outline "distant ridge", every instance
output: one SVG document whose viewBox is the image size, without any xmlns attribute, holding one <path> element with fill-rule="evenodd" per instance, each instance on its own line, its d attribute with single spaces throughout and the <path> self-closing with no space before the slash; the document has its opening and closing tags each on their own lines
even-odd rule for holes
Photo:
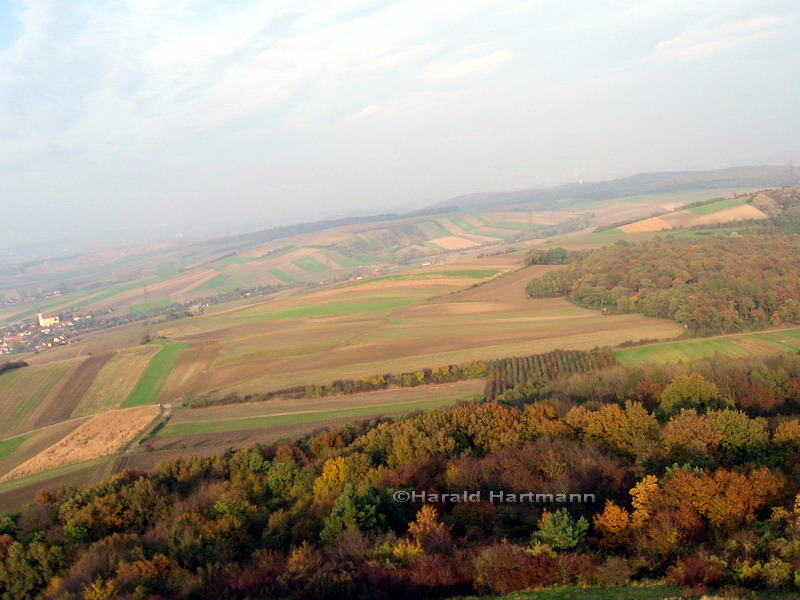
<svg viewBox="0 0 800 600">
<path fill-rule="evenodd" d="M 676 192 L 691 189 L 709 189 L 729 187 L 766 187 L 792 184 L 791 175 L 785 166 L 744 166 L 713 170 L 645 173 L 608 181 L 582 183 L 572 183 L 550 188 L 534 188 L 512 192 L 478 193 L 463 195 L 440 202 L 434 206 L 452 205 L 464 209 L 473 209 L 479 207 L 530 203 L 542 208 L 551 208 L 568 205 L 575 200 L 605 200 L 620 197 L 655 193 Z"/>
</svg>

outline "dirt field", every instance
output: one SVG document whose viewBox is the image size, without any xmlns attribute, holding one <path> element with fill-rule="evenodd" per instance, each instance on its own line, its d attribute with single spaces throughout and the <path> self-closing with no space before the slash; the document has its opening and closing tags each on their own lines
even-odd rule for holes
<svg viewBox="0 0 800 600">
<path fill-rule="evenodd" d="M 49 426 L 27 434 L 24 442 L 11 454 L 0 460 L 0 475 L 5 474 L 13 468 L 45 450 L 66 436 L 88 419 L 89 418 L 75 419 Z"/>
<path fill-rule="evenodd" d="M 529 279 L 554 267 L 538 266 L 491 280 L 440 276 L 444 271 L 485 273 L 492 268 L 508 269 L 521 264 L 521 255 L 506 255 L 426 267 L 415 272 L 418 279 L 406 279 L 407 275 L 336 287 L 279 301 L 244 307 L 172 324 L 168 331 L 170 338 L 189 342 L 188 354 L 174 370 L 160 401 L 175 402 L 187 391 L 197 393 L 260 392 L 309 383 L 324 383 L 334 379 L 431 367 L 477 359 L 544 352 L 557 348 L 584 349 L 633 339 L 674 337 L 682 330 L 674 323 L 633 315 L 600 316 L 596 311 L 584 310 L 561 299 L 527 300 L 523 289 Z M 208 351 L 199 350 L 211 343 L 220 348 L 213 360 Z"/>
<path fill-rule="evenodd" d="M 138 469 L 143 464 L 154 464 L 166 459 L 163 452 L 180 450 L 185 454 L 194 454 L 198 451 L 210 453 L 215 449 L 219 452 L 231 447 L 241 447 L 258 443 L 267 443 L 286 438 L 295 438 L 323 427 L 339 426 L 380 415 L 398 415 L 414 410 L 413 406 L 452 404 L 458 399 L 482 394 L 485 384 L 481 379 L 446 384 L 422 386 L 414 388 L 395 388 L 359 394 L 310 399 L 288 400 L 277 400 L 261 403 L 212 407 L 202 409 L 182 410 L 174 412 L 167 427 L 146 443 L 156 453 L 125 457 L 125 466 L 133 465 Z M 245 418 L 256 425 L 229 431 L 207 431 L 192 434 L 192 428 L 201 429 L 207 425 L 217 428 L 224 428 L 226 422 L 233 423 Z M 275 425 L 258 427 L 259 421 L 270 420 L 274 417 Z M 189 433 L 174 435 L 175 430 L 190 429 Z M 341 417 L 335 414 L 341 411 Z"/>
<path fill-rule="evenodd" d="M 102 369 L 94 378 L 89 387 L 74 408 L 71 417 L 78 417 L 93 414 L 102 410 L 117 408 L 128 396 L 133 390 L 153 356 L 161 349 L 155 345 L 141 345 L 118 351 L 111 360 L 106 363 Z"/>
<path fill-rule="evenodd" d="M 108 458 L 104 461 L 94 461 L 87 464 L 74 465 L 55 472 L 50 476 L 44 473 L 17 481 L 13 481 L 0 485 L 0 512 L 12 512 L 24 503 L 30 502 L 34 499 L 36 492 L 43 489 L 54 490 L 64 486 L 74 486 L 89 485 L 97 482 L 108 474 L 112 459 Z"/>
<path fill-rule="evenodd" d="M 4 437 L 27 431 L 34 428 L 37 421 L 55 401 L 55 393 L 59 386 L 84 359 L 73 359 L 45 365 L 33 365 L 8 372 L 0 377 L 0 436 Z"/>
<path fill-rule="evenodd" d="M 563 268 L 559 265 L 537 265 L 517 270 L 477 286 L 458 291 L 429 300 L 430 304 L 470 302 L 528 302 L 527 295 L 524 290 L 525 286 L 532 279 L 552 270 Z M 519 306 L 525 309 L 529 308 L 528 304 Z"/>
<path fill-rule="evenodd" d="M 38 428 L 61 422 L 69 418 L 80 401 L 91 385 L 93 381 L 107 363 L 114 357 L 115 353 L 109 352 L 87 358 L 71 373 L 53 395 L 52 399 L 43 409 L 34 422 L 34 427 Z"/>
<path fill-rule="evenodd" d="M 694 214 L 687 211 L 681 211 L 668 215 L 664 215 L 663 219 L 678 226 L 688 227 L 699 225 L 707 225 L 737 221 L 746 220 L 760 220 L 767 219 L 768 216 L 756 208 L 748 204 L 744 204 L 706 214 Z"/>
<path fill-rule="evenodd" d="M 430 242 L 448 250 L 453 250 L 474 247 L 480 245 L 479 243 L 459 236 L 448 236 L 431 240 Z"/>
<path fill-rule="evenodd" d="M 117 452 L 134 439 L 138 433 L 162 412 L 156 407 L 146 406 L 102 413 L 85 422 L 58 442 L 14 468 L 0 478 L 2 482 L 113 454 Z"/>
<path fill-rule="evenodd" d="M 634 233 L 654 231 L 660 231 L 666 229 L 672 229 L 674 225 L 659 217 L 652 217 L 638 222 L 618 227 L 619 229 L 627 233 Z"/>
</svg>

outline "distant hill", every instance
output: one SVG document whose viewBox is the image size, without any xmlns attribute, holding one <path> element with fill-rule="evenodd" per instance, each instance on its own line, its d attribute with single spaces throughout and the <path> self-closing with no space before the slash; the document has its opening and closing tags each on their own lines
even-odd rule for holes
<svg viewBox="0 0 800 600">
<path fill-rule="evenodd" d="M 436 205 L 457 206 L 462 209 L 474 209 L 479 207 L 530 204 L 535 208 L 543 209 L 563 207 L 578 201 L 593 200 L 597 201 L 644 194 L 665 193 L 693 189 L 716 189 L 730 187 L 767 187 L 791 184 L 786 166 L 765 166 L 744 166 L 713 170 L 645 173 L 608 181 L 582 183 L 572 183 L 550 188 L 535 188 L 511 192 L 479 193 L 464 195 L 446 200 Z"/>
</svg>

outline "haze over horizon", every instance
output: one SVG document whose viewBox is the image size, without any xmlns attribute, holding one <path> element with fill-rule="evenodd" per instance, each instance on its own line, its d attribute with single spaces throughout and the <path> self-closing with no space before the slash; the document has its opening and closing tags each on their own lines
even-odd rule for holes
<svg viewBox="0 0 800 600">
<path fill-rule="evenodd" d="M 190 2 L 49 0 L 45 2 L 12 1 L 0 5 L 0 181 L 3 191 L 4 245 L 119 229 L 164 225 L 313 220 L 330 214 L 412 208 L 462 194 L 555 185 L 569 181 L 608 179 L 640 172 L 726 167 L 770 158 L 782 162 L 800 150 L 800 51 L 793 42 L 800 28 L 800 6 L 789 1 L 627 2 L 476 1 L 332 2 L 321 8 L 280 1 Z"/>
</svg>

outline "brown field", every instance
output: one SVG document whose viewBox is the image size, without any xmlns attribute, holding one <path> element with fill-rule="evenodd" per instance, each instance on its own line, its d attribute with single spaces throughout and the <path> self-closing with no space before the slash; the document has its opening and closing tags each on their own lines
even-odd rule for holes
<svg viewBox="0 0 800 600">
<path fill-rule="evenodd" d="M 70 433 L 88 419 L 88 417 L 78 419 L 74 419 L 46 427 L 30 433 L 28 438 L 11 454 L 0 460 L 0 474 L 4 474 L 8 472 L 13 468 L 26 461 L 53 445 Z"/>
<path fill-rule="evenodd" d="M 352 409 L 374 408 L 373 416 L 390 416 L 402 414 L 408 409 L 395 410 L 392 406 L 450 398 L 455 399 L 478 395 L 483 392 L 486 383 L 482 380 L 469 380 L 454 383 L 422 386 L 411 388 L 393 388 L 359 394 L 290 400 L 272 400 L 267 402 L 221 406 L 177 411 L 171 415 L 169 425 L 210 422 L 218 423 L 228 420 L 274 416 L 305 415 L 324 413 L 319 421 L 253 429 L 176 436 L 158 435 L 148 440 L 147 445 L 157 453 L 151 455 L 154 464 L 164 459 L 161 453 L 166 450 L 187 449 L 183 452 L 194 454 L 196 448 L 224 450 L 232 446 L 241 447 L 258 443 L 270 443 L 280 439 L 297 437 L 324 427 L 339 426 L 369 418 L 365 416 L 345 416 L 333 418 L 329 416 L 332 411 Z M 137 456 L 130 456 L 130 460 L 137 462 Z"/>
<path fill-rule="evenodd" d="M 6 373 L 0 379 L 0 435 L 5 437 L 34 429 L 37 421 L 56 400 L 55 393 L 60 385 L 84 359 L 73 359 L 45 365 L 33 365 Z"/>
<path fill-rule="evenodd" d="M 44 404 L 43 409 L 39 414 L 34 423 L 34 427 L 38 428 L 62 422 L 70 417 L 80 401 L 91 385 L 93 381 L 103 368 L 113 357 L 115 353 L 110 352 L 102 354 L 91 356 L 83 360 L 63 382 L 53 395 L 51 402 Z"/>
<path fill-rule="evenodd" d="M 78 417 L 93 414 L 102 410 L 117 408 L 133 390 L 139 379 L 152 358 L 161 348 L 156 345 L 141 345 L 119 351 L 103 367 L 96 375 L 88 388 L 75 406 L 71 416 Z"/>
<path fill-rule="evenodd" d="M 203 388 L 206 373 L 212 368 L 220 350 L 219 346 L 216 342 L 188 347 L 181 355 L 172 371 L 176 374 L 169 378 L 159 397 L 161 401 L 166 402 L 178 398 L 183 391 Z"/>
<path fill-rule="evenodd" d="M 398 372 L 480 359 L 544 352 L 558 348 L 583 349 L 645 338 L 665 338 L 677 336 L 682 330 L 676 323 L 633 315 L 602 316 L 597 312 L 579 308 L 561 299 L 527 300 L 523 289 L 529 279 L 553 267 L 536 267 L 493 280 L 471 289 L 463 289 L 482 280 L 442 277 L 436 274 L 444 268 L 441 264 L 417 270 L 419 279 L 390 278 L 339 286 L 278 301 L 246 306 L 190 320 L 174 322 L 166 332 L 173 339 L 189 342 L 189 348 L 169 379 L 160 400 L 175 403 L 183 393 L 263 392 L 306 383 L 323 383 L 340 378 L 353 378 L 383 372 Z M 501 268 L 505 270 L 520 265 L 520 255 L 505 255 L 448 264 L 445 268 L 474 269 Z M 291 309 L 310 310 L 309 315 L 292 318 L 270 318 L 274 313 Z M 315 306 L 337 305 L 336 313 L 314 315 Z M 199 350 L 208 344 L 217 344 L 219 349 L 212 365 L 209 353 Z M 382 310 L 379 303 L 401 301 L 406 304 Z M 365 312 L 358 307 L 365 304 L 376 307 Z"/>
<path fill-rule="evenodd" d="M 149 406 L 141 406 L 133 408 L 102 413 L 82 424 L 58 442 L 14 468 L 0 478 L 0 482 L 22 477 L 117 453 L 135 438 L 139 433 L 161 413 L 160 408 Z"/>
<path fill-rule="evenodd" d="M 687 211 L 680 211 L 662 216 L 663 219 L 671 224 L 675 227 L 690 227 L 700 225 L 709 225 L 744 220 L 760 220 L 767 219 L 768 216 L 753 206 L 746 204 L 729 208 L 703 215 L 697 215 Z"/>
<path fill-rule="evenodd" d="M 492 301 L 505 302 L 513 301 L 527 303 L 529 300 L 524 290 L 526 284 L 532 279 L 552 270 L 563 268 L 559 265 L 536 265 L 523 268 L 474 287 L 461 290 L 429 300 L 429 303 L 488 302 Z M 527 309 L 527 304 L 522 308 Z"/>
<path fill-rule="evenodd" d="M 177 302 L 185 302 L 184 296 L 220 273 L 212 269 L 203 269 L 196 272 L 198 275 L 183 287 L 176 290 L 170 294 L 170 298 Z"/>
<path fill-rule="evenodd" d="M 659 217 L 652 217 L 640 221 L 619 227 L 619 229 L 627 233 L 634 233 L 656 231 L 660 231 L 666 229 L 672 229 L 674 225 Z"/>
<path fill-rule="evenodd" d="M 31 477 L 29 482 L 25 479 L 4 484 L 0 490 L 0 512 L 12 512 L 23 504 L 33 501 L 36 493 L 40 490 L 53 490 L 65 486 L 79 486 L 93 484 L 108 476 L 111 458 L 104 461 L 94 461 L 84 465 L 77 465 L 67 473 L 56 472 L 50 477 L 45 474 Z"/>
<path fill-rule="evenodd" d="M 430 242 L 448 250 L 454 250 L 474 247 L 480 245 L 480 243 L 464 238 L 466 237 L 450 236 L 430 240 Z"/>
<path fill-rule="evenodd" d="M 209 279 L 207 269 L 195 270 L 147 285 L 147 297 L 151 299 L 166 298 L 187 288 L 192 288 L 200 285 Z M 86 306 L 90 309 L 108 309 L 119 310 L 145 301 L 144 287 L 140 286 Z"/>
</svg>

